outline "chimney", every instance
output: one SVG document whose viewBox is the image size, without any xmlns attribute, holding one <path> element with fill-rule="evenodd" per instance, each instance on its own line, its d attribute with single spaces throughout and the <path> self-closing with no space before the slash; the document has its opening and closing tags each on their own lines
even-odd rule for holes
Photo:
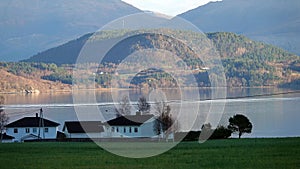
<svg viewBox="0 0 300 169">
<path fill-rule="evenodd" d="M 137 111 L 136 114 L 137 116 L 141 116 L 141 111 Z"/>
</svg>

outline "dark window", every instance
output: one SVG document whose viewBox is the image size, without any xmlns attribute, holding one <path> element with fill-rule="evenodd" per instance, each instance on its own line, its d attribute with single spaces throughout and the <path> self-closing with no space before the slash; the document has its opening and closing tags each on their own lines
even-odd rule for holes
<svg viewBox="0 0 300 169">
<path fill-rule="evenodd" d="M 18 129 L 16 127 L 14 130 L 14 133 L 18 133 Z"/>
<path fill-rule="evenodd" d="M 25 130 L 26 133 L 29 133 L 30 131 L 29 127 L 28 129 L 27 127 Z"/>
<path fill-rule="evenodd" d="M 132 128 L 130 126 L 129 128 L 129 133 L 133 132 L 132 131 Z"/>
<path fill-rule="evenodd" d="M 48 133 L 49 131 L 49 129 L 47 128 L 45 128 L 45 133 Z"/>
<path fill-rule="evenodd" d="M 138 132 L 138 128 L 136 126 L 134 129 L 135 134 L 136 133 Z"/>
<path fill-rule="evenodd" d="M 126 133 L 126 127 L 124 127 L 124 133 Z"/>
<path fill-rule="evenodd" d="M 119 128 L 117 126 L 116 131 L 119 132 Z"/>
</svg>

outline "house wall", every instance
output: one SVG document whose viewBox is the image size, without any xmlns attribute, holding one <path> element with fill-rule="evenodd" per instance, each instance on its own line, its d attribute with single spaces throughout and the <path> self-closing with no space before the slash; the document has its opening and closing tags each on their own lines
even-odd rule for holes
<svg viewBox="0 0 300 169">
<path fill-rule="evenodd" d="M 39 128 L 37 127 L 30 127 L 29 129 L 29 133 L 26 133 L 26 128 L 6 128 L 6 133 L 11 136 L 15 137 L 16 138 L 12 141 L 20 142 L 22 141 L 21 138 L 28 135 L 32 134 L 38 136 Z M 55 139 L 58 129 L 57 127 L 46 127 L 44 128 L 48 128 L 48 132 L 45 132 L 45 139 Z M 40 137 L 44 138 L 43 137 L 43 128 L 41 128 Z M 14 129 L 18 129 L 18 133 L 14 133 Z M 36 129 L 36 132 L 33 130 Z"/>
<path fill-rule="evenodd" d="M 103 138 L 105 136 L 103 132 L 99 133 L 70 133 L 66 130 L 62 132 L 66 133 L 65 134 L 67 139 L 68 138 Z"/>
<path fill-rule="evenodd" d="M 114 137 L 141 137 L 141 130 L 140 126 L 107 126 L 106 129 L 106 136 L 107 138 Z M 135 132 L 135 128 L 137 128 L 137 132 Z"/>
<path fill-rule="evenodd" d="M 154 121 L 155 120 L 151 119 L 149 120 L 143 124 L 141 126 L 141 136 L 144 137 L 155 137 L 156 135 L 156 134 L 153 129 L 154 125 Z"/>
<path fill-rule="evenodd" d="M 71 134 L 69 133 L 65 135 L 67 136 L 65 137 L 70 138 L 102 138 L 105 136 L 101 133 L 73 133 Z"/>
<path fill-rule="evenodd" d="M 152 137 L 156 136 L 156 134 L 153 130 L 154 120 L 153 118 L 151 119 L 150 119 L 140 126 L 106 126 L 106 134 L 108 138 L 111 137 L 130 137 L 134 138 L 141 137 Z M 137 130 L 139 131 L 135 132 L 135 128 L 139 129 Z M 124 127 L 126 130 L 126 132 L 124 132 Z M 131 127 L 131 131 L 130 133 L 130 129 Z M 117 133 L 117 129 L 119 130 Z"/>
</svg>

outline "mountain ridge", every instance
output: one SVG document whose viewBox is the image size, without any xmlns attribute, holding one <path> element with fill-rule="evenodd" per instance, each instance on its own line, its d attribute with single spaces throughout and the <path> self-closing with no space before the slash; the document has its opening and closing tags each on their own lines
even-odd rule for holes
<svg viewBox="0 0 300 169">
<path fill-rule="evenodd" d="M 300 53 L 300 34 L 299 30 L 300 26 L 300 10 L 299 12 L 300 1 L 286 0 L 279 0 L 275 1 L 271 0 L 262 1 L 256 0 L 222 0 L 224 1 L 211 2 L 207 4 L 191 10 L 179 15 L 181 17 L 191 22 L 197 26 L 204 32 L 231 32 L 244 35 L 254 40 L 261 41 L 280 47 L 299 55 Z"/>
<path fill-rule="evenodd" d="M 54 63 L 59 65 L 62 64 L 75 64 L 81 49 L 84 45 L 87 40 L 91 37 L 95 40 L 95 38 L 102 38 L 101 36 L 106 37 L 113 36 L 117 34 L 112 31 L 106 31 L 108 32 L 103 31 L 100 36 L 89 33 L 82 36 L 74 40 L 72 40 L 64 44 L 47 50 L 39 53 L 35 55 L 30 58 L 22 61 L 29 62 L 33 62 Z M 213 33 L 206 33 L 205 36 L 211 41 L 212 41 L 219 52 L 221 56 L 231 55 L 232 57 L 237 55 L 234 53 L 227 54 L 229 52 L 223 49 L 228 47 L 233 48 L 234 45 L 235 50 L 238 50 L 239 46 L 244 47 L 246 43 L 249 44 L 254 43 L 257 47 L 260 44 L 269 48 L 272 48 L 280 50 L 291 55 L 290 52 L 284 50 L 272 45 L 257 41 L 251 39 L 243 35 L 239 35 L 234 33 L 228 32 L 217 32 Z M 228 40 L 229 42 L 225 43 L 221 43 L 217 40 L 221 40 L 224 39 L 224 41 Z M 256 48 L 257 51 L 253 51 L 256 49 L 251 49 L 251 52 L 259 52 L 260 49 Z M 117 36 L 123 36 L 122 34 L 126 35 L 126 31 Z M 240 40 L 243 44 L 238 44 Z M 188 37 L 192 35 L 187 35 Z"/>
<path fill-rule="evenodd" d="M 79 36 L 88 32 L 94 32 L 109 22 L 120 17 L 131 14 L 141 12 L 140 10 L 120 0 L 112 0 L 108 1 L 104 0 L 92 0 L 86 1 L 80 0 L 76 1 L 68 0 L 63 1 L 57 0 L 48 1 L 38 0 L 26 2 L 22 0 L 3 0 L 0 4 L 0 60 L 5 61 L 17 61 L 25 59 L 37 53 L 62 44 Z"/>
<path fill-rule="evenodd" d="M 207 33 L 206 35 L 215 46 L 220 55 L 225 72 L 228 84 L 231 87 L 235 87 L 272 86 L 276 86 L 282 83 L 289 83 L 300 78 L 299 69 L 300 57 L 275 46 L 252 40 L 244 36 L 226 32 L 218 32 L 216 33 Z M 195 59 L 189 48 L 181 47 L 179 43 L 161 35 L 142 34 L 138 36 L 126 39 L 111 49 L 106 55 L 102 61 L 106 60 L 108 63 L 112 63 L 112 67 L 117 67 L 118 63 L 135 50 L 151 48 L 162 49 L 164 47 L 176 54 L 183 55 L 181 58 L 191 70 L 195 70 L 198 68 L 203 66 L 199 59 Z M 74 64 L 79 53 L 74 53 L 74 51 L 80 51 L 79 48 L 81 48 L 91 34 L 87 34 L 76 40 L 72 41 L 68 44 L 51 49 L 32 58 L 25 61 L 30 62 L 41 62 L 56 63 L 60 65 L 67 64 Z M 194 75 L 201 81 L 203 86 L 209 86 L 209 82 L 202 77 L 206 75 L 202 73 Z M 195 36 L 193 32 L 180 32 L 174 32 L 178 36 L 183 36 L 187 38 Z M 107 35 L 103 34 L 104 37 L 109 37 L 117 34 L 109 31 Z M 102 38 L 97 36 L 92 38 L 94 42 Z M 56 74 L 55 77 L 50 77 L 56 80 L 60 78 Z M 135 80 L 141 82 L 146 82 L 144 77 L 144 79 Z M 62 58 L 67 58 L 67 62 L 63 62 Z M 49 58 L 50 55 L 52 60 L 44 60 Z M 135 42 L 139 45 L 136 45 L 132 42 Z M 58 51 L 62 51 L 59 53 L 55 53 Z M 140 60 L 141 64 L 144 60 Z M 100 81 L 104 83 L 102 78 Z M 141 66 L 137 64 L 136 67 Z M 165 74 L 164 77 L 168 78 Z M 112 69 L 110 73 L 113 73 Z M 55 54 L 52 53 L 53 50 Z"/>
</svg>

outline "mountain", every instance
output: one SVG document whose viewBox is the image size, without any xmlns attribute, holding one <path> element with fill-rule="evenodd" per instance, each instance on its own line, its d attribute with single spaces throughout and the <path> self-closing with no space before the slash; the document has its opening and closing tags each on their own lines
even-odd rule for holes
<svg viewBox="0 0 300 169">
<path fill-rule="evenodd" d="M 299 65 L 300 61 L 299 56 L 290 53 L 280 48 L 260 42 L 254 41 L 242 35 L 238 35 L 233 33 L 219 32 L 217 33 L 207 33 L 206 35 L 213 43 L 220 54 L 227 80 L 228 86 L 245 86 L 249 87 L 258 86 L 276 86 L 280 84 L 292 82 L 294 80 L 300 79 Z M 151 48 L 162 49 L 166 48 L 170 51 L 174 52 L 193 70 L 197 69 L 198 66 L 203 66 L 201 62 L 195 56 L 191 50 L 178 41 L 173 40 L 163 35 L 139 34 L 140 35 L 130 37 L 122 41 L 113 47 L 106 55 L 102 61 L 105 61 L 113 64 L 112 68 L 117 67 L 119 62 L 136 50 Z M 55 63 L 59 65 L 66 64 L 74 64 L 83 45 L 92 34 L 88 34 L 77 39 L 65 44 L 38 54 L 25 61 L 28 62 L 36 62 Z M 109 31 L 93 37 L 93 42 L 101 41 L 104 37 L 109 37 L 113 38 L 119 33 L 111 31 Z M 195 33 L 189 32 L 175 31 L 176 37 L 193 38 L 199 38 Z M 203 86 L 209 86 L 209 82 L 203 73 L 203 72 L 195 75 L 196 78 L 201 81 Z M 56 81 L 61 81 L 57 74 L 56 73 L 46 79 L 53 79 Z M 147 82 L 147 77 L 143 77 L 143 79 L 135 79 L 135 81 L 142 82 Z M 144 62 L 141 60 L 134 66 L 137 68 Z M 65 80 L 67 76 L 65 76 L 61 79 Z M 125 31 L 123 36 L 127 36 Z M 103 79 L 99 79 L 103 84 Z M 170 85 L 171 87 L 172 80 L 170 80 Z M 104 63 L 102 67 L 106 67 Z M 113 73 L 112 69 L 109 73 Z M 162 76 L 168 78 L 168 77 L 164 75 Z"/>
<path fill-rule="evenodd" d="M 22 0 L 2 0 L 0 3 L 0 61 L 17 61 L 25 59 L 39 52 L 59 45 L 89 32 L 94 32 L 109 22 L 120 17 L 135 13 L 141 12 L 140 10 L 120 0 L 70 0 L 53 0 L 49 1 L 45 0 L 30 0 L 26 1 Z"/>
<path fill-rule="evenodd" d="M 300 1 L 296 0 L 263 0 L 265 1 L 257 0 L 225 0 L 218 2 L 212 2 L 184 13 L 179 16 L 191 22 L 205 32 L 232 32 L 244 35 L 254 40 L 261 41 L 278 46 L 296 54 L 300 55 Z"/>
<path fill-rule="evenodd" d="M 42 52 L 36 54 L 28 59 L 27 59 L 23 61 L 30 62 L 37 62 L 50 63 L 54 63 L 59 65 L 64 64 L 74 64 L 76 61 L 77 57 L 79 54 L 81 49 L 88 39 L 93 34 L 87 34 L 77 39 L 73 40 L 70 41 L 57 47 L 52 48 Z"/>
<path fill-rule="evenodd" d="M 35 55 L 30 58 L 22 61 L 29 62 L 33 62 L 54 63 L 59 65 L 64 64 L 75 64 L 81 49 L 91 36 L 93 35 L 92 41 L 96 44 L 101 43 L 103 39 L 109 37 L 109 40 L 119 36 L 124 36 L 130 38 L 126 38 L 126 41 L 122 41 L 117 44 L 108 52 L 106 57 L 108 62 L 118 63 L 116 62 L 122 59 L 132 53 L 132 48 L 138 43 L 140 46 L 144 44 L 144 47 L 148 45 L 148 47 L 153 48 L 154 43 L 156 48 L 162 48 L 159 46 L 166 46 L 163 38 L 160 40 L 157 39 L 158 37 L 147 35 L 142 33 L 131 37 L 126 31 L 122 32 L 114 31 L 104 31 L 99 34 L 94 35 L 91 33 L 84 35 L 77 39 L 68 42 L 64 44 L 47 50 L 39 53 Z M 277 47 L 260 42 L 252 40 L 244 36 L 233 33 L 221 32 L 216 33 L 206 33 L 206 37 L 213 43 L 223 59 L 230 58 L 244 57 L 245 56 L 252 55 L 255 57 L 262 57 L 280 59 L 285 56 L 297 56 Z M 190 39 L 191 38 L 197 38 L 197 36 L 202 36 L 192 32 L 186 31 L 174 31 L 173 33 L 178 37 Z M 185 50 L 185 56 L 189 52 L 184 49 L 178 47 L 180 44 L 173 41 L 170 45 L 168 49 L 173 48 L 173 46 L 177 47 L 175 50 Z M 271 51 L 267 54 L 266 51 Z M 158 42 L 154 41 L 157 40 Z"/>
</svg>

